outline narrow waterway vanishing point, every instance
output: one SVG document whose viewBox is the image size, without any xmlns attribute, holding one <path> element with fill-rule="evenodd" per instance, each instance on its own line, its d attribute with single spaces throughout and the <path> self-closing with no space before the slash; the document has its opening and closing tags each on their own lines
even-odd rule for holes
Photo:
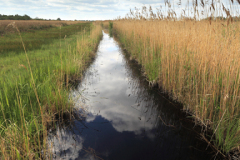
<svg viewBox="0 0 240 160">
<path fill-rule="evenodd" d="M 73 90 L 70 96 L 79 112 L 84 115 L 82 120 L 75 120 L 72 125 L 63 127 L 58 127 L 56 131 L 49 133 L 49 143 L 51 143 L 55 159 L 62 159 L 121 160 L 184 160 L 192 159 L 196 160 L 211 159 L 212 156 L 206 148 L 207 146 L 193 128 L 192 124 L 188 117 L 172 102 L 163 96 L 158 89 L 149 87 L 148 83 L 142 75 L 141 68 L 137 63 L 129 59 L 128 55 L 124 53 L 116 41 L 103 31 L 103 38 L 99 45 L 96 58 L 89 68 L 86 72 L 83 80 L 74 91 Z"/>
</svg>

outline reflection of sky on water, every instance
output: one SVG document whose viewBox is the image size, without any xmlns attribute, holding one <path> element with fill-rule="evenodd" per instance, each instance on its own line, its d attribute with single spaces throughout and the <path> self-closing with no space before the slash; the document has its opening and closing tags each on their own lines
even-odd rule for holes
<svg viewBox="0 0 240 160">
<path fill-rule="evenodd" d="M 145 113 L 143 117 L 143 112 L 146 108 L 144 102 L 140 105 L 136 105 L 136 98 L 132 92 L 131 94 L 131 84 L 128 83 L 130 78 L 124 66 L 126 62 L 124 61 L 121 53 L 119 53 L 119 49 L 112 38 L 105 38 L 102 42 L 99 48 L 100 53 L 96 61 L 91 69 L 93 73 L 97 69 L 97 76 L 93 75 L 85 78 L 82 85 L 80 86 L 79 90 L 83 90 L 84 88 L 88 88 L 81 94 L 88 99 L 87 104 L 90 105 L 89 112 L 94 113 L 101 112 L 97 114 L 112 122 L 113 127 L 119 132 L 128 131 L 132 131 L 140 134 L 142 129 L 153 129 L 154 125 L 151 121 L 144 123 L 142 123 L 151 117 L 145 115 Z M 90 121 L 87 117 L 87 122 L 95 121 L 92 116 Z M 153 120 L 157 118 L 152 117 Z"/>
<path fill-rule="evenodd" d="M 139 66 L 133 65 L 125 59 L 113 38 L 109 38 L 104 32 L 104 37 L 100 44 L 98 51 L 98 55 L 95 61 L 87 72 L 83 81 L 76 91 L 72 91 L 72 96 L 77 107 L 82 110 L 82 103 L 89 114 L 84 121 L 75 121 L 74 125 L 69 129 L 58 129 L 55 136 L 50 138 L 55 145 L 53 149 L 57 156 L 63 159 L 101 159 L 98 157 L 111 160 L 120 159 L 128 160 L 143 159 L 191 159 L 190 157 L 194 157 L 193 159 L 202 159 L 203 153 L 192 149 L 188 146 L 196 146 L 196 142 L 191 132 L 184 130 L 180 121 L 181 116 L 179 110 L 178 111 L 165 99 L 155 94 L 139 76 Z M 166 126 L 164 123 L 174 125 L 175 127 Z"/>
</svg>

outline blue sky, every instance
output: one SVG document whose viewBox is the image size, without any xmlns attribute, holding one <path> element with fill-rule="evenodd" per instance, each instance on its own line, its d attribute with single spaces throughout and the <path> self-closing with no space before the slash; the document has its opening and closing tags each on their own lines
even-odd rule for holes
<svg viewBox="0 0 240 160">
<path fill-rule="evenodd" d="M 0 0 L 0 14 L 13 15 L 17 14 L 22 15 L 26 14 L 33 18 L 37 17 L 47 19 L 57 19 L 58 17 L 64 20 L 99 20 L 114 19 L 119 16 L 124 17 L 128 13 L 130 8 L 133 9 L 136 7 L 140 8 L 144 5 L 148 6 L 150 5 L 154 8 L 159 8 L 161 4 L 164 7 L 164 0 Z M 175 10 L 180 12 L 183 8 L 177 8 L 175 5 Z M 182 4 L 187 1 L 188 0 L 182 0 Z M 175 4 L 180 0 L 174 0 Z M 185 5 L 182 5 L 182 7 L 185 7 Z M 228 1 L 224 0 L 222 1 Z M 239 5 L 236 6 L 239 7 Z"/>
</svg>

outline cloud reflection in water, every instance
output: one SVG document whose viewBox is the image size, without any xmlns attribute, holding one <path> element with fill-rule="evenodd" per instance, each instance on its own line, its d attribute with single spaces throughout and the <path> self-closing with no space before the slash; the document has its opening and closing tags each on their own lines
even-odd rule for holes
<svg viewBox="0 0 240 160">
<path fill-rule="evenodd" d="M 178 119 L 182 118 L 179 109 L 174 108 L 172 104 L 167 100 L 156 94 L 154 90 L 149 88 L 143 77 L 140 76 L 141 72 L 138 66 L 127 60 L 121 52 L 121 50 L 113 38 L 109 38 L 105 32 L 103 39 L 100 43 L 96 60 L 91 66 L 86 73 L 83 82 L 79 85 L 77 90 L 73 91 L 71 95 L 76 106 L 81 110 L 84 102 L 84 109 L 88 111 L 88 115 L 84 121 L 75 121 L 74 125 L 68 129 L 58 129 L 56 133 L 58 138 L 50 138 L 55 144 L 53 151 L 64 159 L 100 159 L 99 157 L 106 159 L 132 159 L 130 160 L 139 159 L 189 159 L 189 157 L 194 157 L 194 159 L 201 159 L 202 154 L 195 151 L 191 152 L 189 146 L 195 146 L 196 142 L 193 134 L 182 127 L 182 122 Z M 174 127 L 165 126 L 169 124 L 174 125 Z M 60 155 L 65 151 L 65 155 Z"/>
</svg>

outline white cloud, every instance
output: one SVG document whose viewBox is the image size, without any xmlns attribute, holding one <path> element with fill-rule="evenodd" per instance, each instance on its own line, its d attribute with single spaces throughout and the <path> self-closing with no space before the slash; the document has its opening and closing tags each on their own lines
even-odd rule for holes
<svg viewBox="0 0 240 160">
<path fill-rule="evenodd" d="M 48 137 L 48 146 L 52 152 L 53 154 L 53 159 L 62 159 L 60 158 L 64 157 L 64 159 L 74 159 L 78 158 L 78 153 L 82 150 L 83 146 L 84 139 L 80 136 L 68 131 L 65 129 L 61 129 L 58 127 L 57 126 L 56 134 L 49 134 Z"/>
<path fill-rule="evenodd" d="M 119 16 L 124 16 L 128 12 L 130 8 L 139 7 L 144 4 L 149 5 L 147 4 L 155 5 L 159 3 L 159 2 L 155 0 L 147 1 L 142 0 L 140 1 L 133 0 L 133 1 L 126 0 L 120 1 L 122 0 L 11 0 L 3 1 L 5 0 L 0 0 L 1 5 L 0 8 L 0 14 L 12 15 L 19 14 L 21 15 L 26 14 L 33 18 L 37 17 L 49 19 L 55 19 L 59 17 L 62 19 L 71 20 L 77 19 L 80 20 L 88 19 L 89 20 L 98 20 L 113 19 Z"/>
<path fill-rule="evenodd" d="M 124 17 L 128 13 L 130 9 L 134 9 L 135 7 L 140 8 L 144 5 L 147 6 L 151 5 L 153 9 L 158 8 L 161 6 L 165 8 L 165 4 L 164 0 L 120 0 L 10 0 L 4 1 L 6 0 L 0 0 L 1 5 L 0 6 L 0 14 L 4 14 L 11 15 L 19 14 L 21 15 L 26 14 L 33 18 L 38 17 L 48 19 L 56 19 L 59 17 L 64 20 L 76 20 L 74 19 L 83 20 L 97 20 L 114 19 L 119 16 Z M 186 9 L 187 4 L 188 0 L 181 0 L 181 7 L 177 6 L 178 0 L 172 1 L 170 0 L 171 4 L 174 5 L 176 13 L 179 14 L 181 13 L 182 9 Z M 237 13 L 239 6 L 234 0 L 234 4 L 231 7 L 232 14 Z M 221 3 L 223 3 L 226 8 L 230 8 L 229 0 L 222 0 Z M 192 1 L 189 1 L 191 6 Z"/>
</svg>

